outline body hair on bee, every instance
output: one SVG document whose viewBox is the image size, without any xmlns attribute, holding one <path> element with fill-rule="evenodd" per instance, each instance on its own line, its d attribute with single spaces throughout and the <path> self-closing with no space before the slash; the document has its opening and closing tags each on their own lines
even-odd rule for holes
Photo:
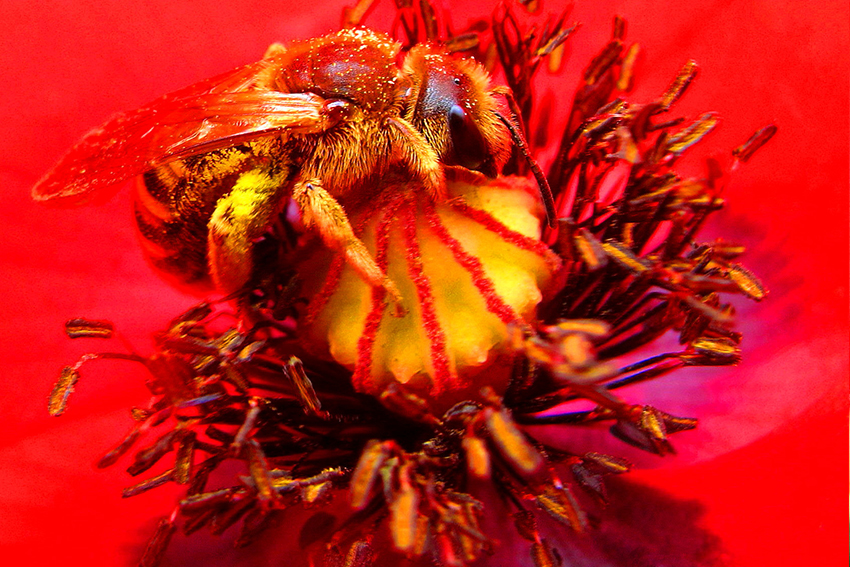
<svg viewBox="0 0 850 567">
<path fill-rule="evenodd" d="M 398 65 L 401 46 L 387 35 L 364 28 L 352 28 L 284 47 L 273 43 L 263 60 L 163 97 L 142 108 L 116 116 L 84 137 L 32 190 L 36 200 L 74 200 L 141 174 L 135 200 L 136 218 L 146 253 L 156 266 L 190 283 L 209 279 L 218 290 L 229 295 L 247 287 L 255 272 L 253 247 L 291 201 L 297 205 L 308 229 L 317 233 L 328 248 L 339 251 L 369 285 L 385 289 L 391 301 L 400 302 L 399 292 L 352 230 L 346 214 L 346 205 L 373 200 L 388 184 L 385 179 L 402 180 L 420 197 L 434 202 L 446 199 L 445 168 L 462 168 L 495 178 L 510 155 L 512 145 L 519 147 L 535 172 L 540 171 L 525 149 L 522 132 L 501 99 L 510 94 L 505 87 L 491 86 L 489 74 L 476 61 L 453 56 L 436 43 L 415 45 Z M 551 223 L 553 219 L 552 199 L 544 176 L 537 177 Z"/>
</svg>

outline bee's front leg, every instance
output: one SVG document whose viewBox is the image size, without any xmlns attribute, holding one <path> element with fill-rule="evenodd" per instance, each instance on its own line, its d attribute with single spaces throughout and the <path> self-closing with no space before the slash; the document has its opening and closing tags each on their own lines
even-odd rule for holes
<svg viewBox="0 0 850 567">
<path fill-rule="evenodd" d="M 342 253 L 347 261 L 369 285 L 384 288 L 398 308 L 401 304 L 401 295 L 395 284 L 378 265 L 365 245 L 354 233 L 344 209 L 322 186 L 318 178 L 296 182 L 293 189 L 292 197 L 302 210 L 302 218 L 306 227 L 316 229 L 327 247 Z"/>
<path fill-rule="evenodd" d="M 424 186 L 428 190 L 435 201 L 445 200 L 447 196 L 444 171 L 438 156 L 434 149 L 420 132 L 404 118 L 394 116 L 385 119 L 385 125 L 394 133 L 390 138 L 392 152 L 395 159 L 404 165 Z"/>
<path fill-rule="evenodd" d="M 219 200 L 208 224 L 208 260 L 211 277 L 216 288 L 223 293 L 228 294 L 238 291 L 248 282 L 253 272 L 253 243 L 265 233 L 279 211 L 285 178 L 282 174 L 274 175 L 262 170 L 252 170 L 241 175 L 230 192 Z"/>
</svg>

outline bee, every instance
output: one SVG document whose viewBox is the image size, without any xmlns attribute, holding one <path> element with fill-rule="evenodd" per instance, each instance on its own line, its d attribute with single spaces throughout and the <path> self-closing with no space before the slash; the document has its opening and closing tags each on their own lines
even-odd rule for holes
<svg viewBox="0 0 850 567">
<path fill-rule="evenodd" d="M 295 43 L 287 48 L 274 44 L 262 60 L 162 97 L 137 110 L 115 116 L 83 137 L 32 190 L 35 200 L 75 200 L 140 175 L 134 201 L 135 215 L 145 252 L 157 267 L 177 275 L 185 284 L 210 279 L 217 290 L 227 294 L 244 289 L 255 272 L 254 245 L 293 203 L 306 230 L 318 235 L 325 246 L 339 254 L 369 285 L 382 288 L 398 303 L 400 293 L 356 235 L 345 209 L 375 199 L 390 178 L 406 180 L 433 203 L 446 198 L 445 168 L 462 168 L 495 178 L 515 146 L 523 153 L 535 173 L 552 221 L 552 199 L 545 179 L 529 154 L 514 112 L 504 112 L 502 98 L 511 98 L 507 88 L 492 86 L 485 70 L 475 60 L 456 57 L 437 44 L 418 44 L 401 57 L 401 46 L 385 34 L 358 27 Z"/>
</svg>

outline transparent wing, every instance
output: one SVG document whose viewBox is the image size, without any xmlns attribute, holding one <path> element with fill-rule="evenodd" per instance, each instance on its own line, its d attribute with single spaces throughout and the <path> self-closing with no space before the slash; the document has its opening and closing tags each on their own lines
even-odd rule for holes
<svg viewBox="0 0 850 567">
<path fill-rule="evenodd" d="M 266 59 L 166 95 L 139 109 L 114 116 L 104 124 L 85 135 L 34 187 L 32 193 L 36 200 L 60 199 L 85 194 L 108 187 L 170 160 L 203 153 L 283 131 L 311 133 L 328 129 L 338 118 L 337 114 L 327 111 L 329 101 L 310 93 L 281 93 L 257 85 L 257 78 L 278 63 L 273 59 Z"/>
</svg>

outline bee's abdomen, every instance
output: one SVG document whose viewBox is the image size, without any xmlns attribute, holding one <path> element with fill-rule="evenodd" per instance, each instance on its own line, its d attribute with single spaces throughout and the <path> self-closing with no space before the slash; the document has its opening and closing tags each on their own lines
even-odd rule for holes
<svg viewBox="0 0 850 567">
<path fill-rule="evenodd" d="M 208 224 L 220 199 L 230 193 L 235 183 L 244 172 L 258 168 L 277 171 L 290 169 L 284 142 L 278 138 L 269 138 L 168 163 L 150 170 L 140 178 L 135 195 L 135 215 L 142 245 L 148 258 L 157 269 L 185 284 L 204 285 L 210 282 L 208 251 Z"/>
<path fill-rule="evenodd" d="M 207 243 L 207 223 L 214 209 L 217 199 L 204 198 L 204 188 L 199 188 L 185 177 L 171 178 L 168 165 L 148 172 L 141 178 L 137 188 L 134 210 L 142 246 L 148 258 L 156 268 L 186 284 L 205 284 L 208 280 Z"/>
</svg>

